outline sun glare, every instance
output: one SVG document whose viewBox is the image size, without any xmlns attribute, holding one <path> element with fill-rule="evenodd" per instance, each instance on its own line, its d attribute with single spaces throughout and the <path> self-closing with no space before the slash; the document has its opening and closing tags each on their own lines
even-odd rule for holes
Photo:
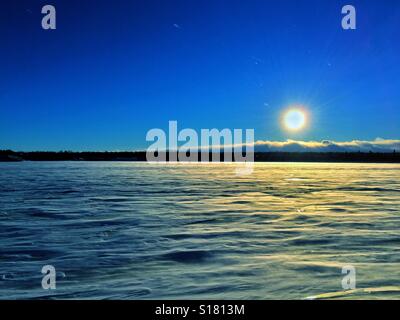
<svg viewBox="0 0 400 320">
<path fill-rule="evenodd" d="M 307 120 L 306 113 L 300 109 L 296 108 L 292 108 L 285 112 L 285 113 L 283 117 L 283 122 L 286 129 L 293 131 L 297 131 L 303 128 L 306 124 Z"/>
</svg>

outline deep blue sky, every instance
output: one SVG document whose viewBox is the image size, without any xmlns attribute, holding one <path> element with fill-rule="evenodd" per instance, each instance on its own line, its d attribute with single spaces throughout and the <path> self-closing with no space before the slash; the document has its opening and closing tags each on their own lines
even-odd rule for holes
<svg viewBox="0 0 400 320">
<path fill-rule="evenodd" d="M 233 0 L 214 0 L 70 1 L 6 1 L 0 3 L 0 149 L 29 150 L 103 150 L 140 149 L 150 145 L 145 140 L 146 132 L 153 127 L 167 128 L 169 120 L 178 120 L 179 128 L 254 128 L 258 140 L 327 140 L 346 141 L 355 139 L 372 140 L 378 137 L 388 139 L 399 138 L 400 116 L 400 2 L 396 0 L 345 1 L 331 0 L 281 0 L 277 1 Z M 311 125 L 301 133 L 290 134 L 281 128 L 279 117 L 283 110 L 292 104 L 304 104 L 311 114 Z M 57 31 L 46 31 L 41 28 L 41 6 L 52 3 L 57 8 Z M 341 6 L 352 3 L 357 9 L 357 31 L 344 31 L 341 27 Z"/>
</svg>

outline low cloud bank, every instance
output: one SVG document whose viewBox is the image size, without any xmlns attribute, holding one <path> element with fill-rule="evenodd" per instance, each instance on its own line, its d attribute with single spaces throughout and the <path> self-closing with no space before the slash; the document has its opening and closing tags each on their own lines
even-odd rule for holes
<svg viewBox="0 0 400 320">
<path fill-rule="evenodd" d="M 372 141 L 365 141 L 355 140 L 347 142 L 339 142 L 327 140 L 321 141 L 304 141 L 288 140 L 283 142 L 275 141 L 257 141 L 255 144 L 255 151 L 258 152 L 369 152 L 386 153 L 395 151 L 400 153 L 400 140 L 391 140 L 378 138 Z"/>
</svg>

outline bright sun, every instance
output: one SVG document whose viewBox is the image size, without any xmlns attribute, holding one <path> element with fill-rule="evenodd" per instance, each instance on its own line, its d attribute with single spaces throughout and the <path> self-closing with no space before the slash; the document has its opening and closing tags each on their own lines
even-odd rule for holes
<svg viewBox="0 0 400 320">
<path fill-rule="evenodd" d="M 296 108 L 292 108 L 285 112 L 285 113 L 283 117 L 283 122 L 285 126 L 288 130 L 295 131 L 297 131 L 305 127 L 307 121 L 305 112 L 300 109 Z"/>
</svg>

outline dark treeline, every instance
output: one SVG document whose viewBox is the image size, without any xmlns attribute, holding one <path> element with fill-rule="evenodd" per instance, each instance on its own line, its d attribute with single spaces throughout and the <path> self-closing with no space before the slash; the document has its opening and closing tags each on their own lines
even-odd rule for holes
<svg viewBox="0 0 400 320">
<path fill-rule="evenodd" d="M 341 152 L 335 153 L 300 152 L 255 152 L 255 162 L 348 162 L 381 163 L 400 163 L 400 152 L 386 153 Z M 0 161 L 4 162 L 21 161 L 146 161 L 146 152 L 142 151 L 134 152 L 72 152 L 68 151 L 56 152 L 14 152 L 10 150 L 0 150 Z M 224 159 L 223 154 L 221 154 L 221 162 Z M 166 161 L 169 157 L 167 151 L 166 156 Z M 208 153 L 209 158 L 211 161 L 211 153 Z M 198 154 L 199 160 L 202 156 Z"/>
</svg>

